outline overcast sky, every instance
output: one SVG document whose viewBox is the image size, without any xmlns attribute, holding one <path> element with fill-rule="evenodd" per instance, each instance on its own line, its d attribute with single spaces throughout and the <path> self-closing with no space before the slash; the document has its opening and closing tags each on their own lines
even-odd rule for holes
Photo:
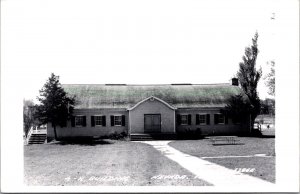
<svg viewBox="0 0 300 194">
<path fill-rule="evenodd" d="M 180 83 L 227 83 L 237 72 L 239 63 L 242 59 L 245 47 L 250 45 L 255 32 L 259 32 L 258 46 L 260 51 L 256 65 L 263 67 L 263 77 L 269 70 L 268 61 L 275 60 L 274 48 L 275 44 L 277 15 L 279 3 L 273 0 L 240 0 L 236 1 L 210 0 L 197 1 L 193 0 L 144 0 L 111 0 L 107 1 L 91 0 L 80 1 L 76 0 L 29 0 L 23 1 L 7 0 L 2 2 L 2 47 L 4 70 L 11 73 L 10 76 L 21 81 L 22 95 L 28 99 L 34 99 L 52 71 L 61 77 L 61 83 L 95 83 L 157 84 Z M 267 94 L 263 79 L 261 79 L 259 87 L 260 97 L 265 98 Z"/>
</svg>

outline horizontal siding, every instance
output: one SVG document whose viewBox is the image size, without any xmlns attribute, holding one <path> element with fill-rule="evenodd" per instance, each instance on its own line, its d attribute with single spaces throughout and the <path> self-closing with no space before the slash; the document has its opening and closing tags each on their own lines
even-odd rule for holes
<svg viewBox="0 0 300 194">
<path fill-rule="evenodd" d="M 57 129 L 57 134 L 58 138 L 75 137 L 87 137 L 102 136 L 109 135 L 115 133 L 119 133 L 126 132 L 127 134 L 128 128 L 128 111 L 117 109 L 110 110 L 106 109 L 86 109 L 80 110 L 76 109 L 78 110 L 74 110 L 73 116 L 80 115 L 86 116 L 86 126 L 82 127 L 73 127 L 72 128 L 71 123 L 70 119 L 67 123 L 67 126 L 62 128 L 58 126 Z M 110 119 L 110 115 L 125 115 L 125 126 L 111 126 Z M 91 116 L 93 116 L 94 115 L 102 115 L 106 116 L 106 126 L 94 126 L 94 128 L 91 124 Z M 47 133 L 48 139 L 52 139 L 54 137 L 54 133 L 53 128 L 50 123 L 49 125 L 48 123 Z"/>
<path fill-rule="evenodd" d="M 131 133 L 144 133 L 144 115 L 147 114 L 160 114 L 161 116 L 161 132 L 164 133 L 174 133 L 174 119 L 175 121 L 174 114 L 174 110 L 169 107 L 165 104 L 157 100 L 152 101 L 148 100 L 142 103 L 134 109 L 130 111 L 130 127 Z"/>
<path fill-rule="evenodd" d="M 228 124 L 214 124 L 214 114 L 220 113 L 220 109 L 216 108 L 207 108 L 209 109 L 199 108 L 191 109 L 191 108 L 175 110 L 175 116 L 174 111 L 159 102 L 146 102 L 130 112 L 131 120 L 131 127 L 132 133 L 144 133 L 144 114 L 161 114 L 162 122 L 162 132 L 173 132 L 175 125 L 177 133 L 184 132 L 187 130 L 197 131 L 195 130 L 200 129 L 203 134 L 213 135 L 222 134 L 235 134 L 241 132 L 249 132 L 249 122 L 241 124 L 233 124 L 232 119 L 228 118 Z M 67 121 L 67 127 L 57 127 L 57 134 L 59 138 L 74 137 L 85 137 L 104 136 L 116 133 L 128 132 L 129 126 L 129 112 L 124 109 L 75 109 L 73 115 L 82 115 L 86 116 L 86 127 L 71 127 L 71 121 Z M 177 114 L 192 114 L 191 125 L 178 125 L 176 121 L 174 125 L 174 121 Z M 106 115 L 106 126 L 99 126 L 91 127 L 91 115 Z M 110 119 L 110 115 L 125 115 L 125 126 L 111 126 Z M 196 125 L 196 114 L 210 114 L 210 125 Z M 47 124 L 47 136 L 49 140 L 54 138 L 54 132 L 51 124 Z"/>
<path fill-rule="evenodd" d="M 233 123 L 231 118 L 228 118 L 228 124 L 215 124 L 214 121 L 214 114 L 216 114 L 220 113 L 220 109 L 213 108 L 206 109 L 200 108 L 197 108 L 193 109 L 180 109 L 176 110 L 176 115 L 179 114 L 191 114 L 191 125 L 178 125 L 176 122 L 176 132 L 184 132 L 189 130 L 194 131 L 198 130 L 197 129 L 201 131 L 201 133 L 210 135 L 227 134 L 235 134 L 241 132 L 245 132 L 249 131 L 249 124 L 245 123 L 246 124 L 235 124 Z M 210 124 L 198 125 L 196 125 L 196 114 L 209 114 L 210 116 Z"/>
</svg>

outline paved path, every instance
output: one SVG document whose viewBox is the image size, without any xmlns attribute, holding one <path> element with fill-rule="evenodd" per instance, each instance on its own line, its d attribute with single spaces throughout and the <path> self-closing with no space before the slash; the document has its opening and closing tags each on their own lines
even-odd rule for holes
<svg viewBox="0 0 300 194">
<path fill-rule="evenodd" d="M 224 186 L 228 187 L 233 186 L 257 186 L 270 187 L 274 187 L 274 184 L 252 176 L 244 174 L 240 172 L 233 170 L 227 168 L 191 155 L 185 154 L 168 145 L 169 141 L 140 141 L 143 143 L 149 144 L 159 151 L 165 156 L 174 161 L 197 176 L 198 178 L 206 181 L 216 186 Z"/>
<path fill-rule="evenodd" d="M 265 158 L 274 157 L 272 156 L 268 156 L 265 154 L 256 154 L 254 155 L 247 155 L 231 156 L 219 156 L 203 157 L 199 157 L 202 159 L 211 159 L 226 158 L 245 158 L 260 157 L 267 157 Z"/>
</svg>

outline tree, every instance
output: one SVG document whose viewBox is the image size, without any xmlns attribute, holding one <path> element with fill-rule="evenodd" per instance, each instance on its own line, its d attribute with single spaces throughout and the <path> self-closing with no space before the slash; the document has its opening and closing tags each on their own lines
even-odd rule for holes
<svg viewBox="0 0 300 194">
<path fill-rule="evenodd" d="M 266 83 L 265 83 L 266 85 L 269 89 L 268 94 L 272 96 L 275 96 L 275 63 L 274 61 L 270 61 L 271 68 L 269 73 L 266 75 L 265 80 L 266 78 Z"/>
<path fill-rule="evenodd" d="M 234 123 L 237 123 L 245 121 L 248 118 L 252 108 L 252 106 L 249 101 L 243 95 L 239 94 L 238 95 L 232 96 L 229 99 L 225 108 L 228 114 L 233 120 Z"/>
<path fill-rule="evenodd" d="M 268 114 L 275 115 L 275 99 L 267 98 L 266 99 L 261 101 L 261 114 Z"/>
<path fill-rule="evenodd" d="M 260 100 L 257 91 L 257 86 L 262 74 L 262 72 L 261 67 L 257 72 L 256 67 L 256 61 L 258 53 L 258 47 L 257 43 L 258 37 L 258 33 L 256 32 L 253 39 L 252 40 L 252 44 L 250 47 L 246 47 L 245 50 L 245 54 L 242 58 L 243 62 L 239 63 L 239 71 L 237 72 L 237 76 L 241 85 L 241 87 L 245 93 L 248 97 L 252 106 L 251 113 L 251 127 L 253 127 L 254 121 L 257 116 L 260 112 Z"/>
<path fill-rule="evenodd" d="M 38 124 L 34 118 L 35 107 L 33 101 L 31 100 L 23 100 L 23 129 L 25 133 L 26 138 L 28 133 L 28 132 L 30 129 L 30 128 L 35 126 L 38 125 Z"/>
<path fill-rule="evenodd" d="M 40 91 L 40 97 L 36 97 L 41 104 L 36 106 L 36 112 L 35 117 L 37 117 L 42 124 L 51 123 L 54 129 L 55 140 L 58 140 L 56 128 L 58 126 L 62 127 L 66 126 L 67 120 L 71 118 L 73 111 L 75 103 L 75 97 L 69 97 L 62 87 L 59 81 L 59 76 L 57 76 L 52 73 L 50 77 L 43 87 Z"/>
</svg>

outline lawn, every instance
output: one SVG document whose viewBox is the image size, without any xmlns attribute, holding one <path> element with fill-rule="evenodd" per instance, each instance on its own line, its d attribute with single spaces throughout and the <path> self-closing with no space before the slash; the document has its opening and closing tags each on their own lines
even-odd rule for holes
<svg viewBox="0 0 300 194">
<path fill-rule="evenodd" d="M 169 145 L 187 154 L 199 157 L 208 157 L 231 156 L 248 156 L 258 154 L 264 154 L 269 157 L 239 157 L 231 158 L 227 157 L 221 158 L 202 158 L 209 161 L 226 167 L 234 170 L 239 169 L 252 169 L 253 172 L 243 172 L 249 175 L 257 177 L 271 182 L 275 182 L 275 138 L 266 138 L 244 137 L 239 137 L 240 143 L 239 145 L 218 145 L 214 146 L 208 139 L 200 140 L 192 140 L 176 141 L 169 143 Z"/>
<path fill-rule="evenodd" d="M 176 185 L 189 186 L 196 185 L 194 186 L 211 185 L 201 179 L 195 179 L 193 174 L 186 170 L 176 163 L 166 158 L 158 151 L 149 145 L 135 142 L 117 141 L 107 140 L 105 141 L 99 141 L 92 144 L 88 143 L 71 144 L 59 143 L 36 145 L 30 145 L 24 146 L 24 182 L 28 185 L 51 185 L 55 186 L 60 185 L 84 185 L 139 186 L 169 186 Z"/>
<path fill-rule="evenodd" d="M 261 127 L 261 131 L 263 136 L 271 136 L 275 137 L 275 117 L 274 115 L 270 116 L 272 115 L 258 115 L 256 119 L 255 120 L 255 121 L 260 123 Z"/>
</svg>

